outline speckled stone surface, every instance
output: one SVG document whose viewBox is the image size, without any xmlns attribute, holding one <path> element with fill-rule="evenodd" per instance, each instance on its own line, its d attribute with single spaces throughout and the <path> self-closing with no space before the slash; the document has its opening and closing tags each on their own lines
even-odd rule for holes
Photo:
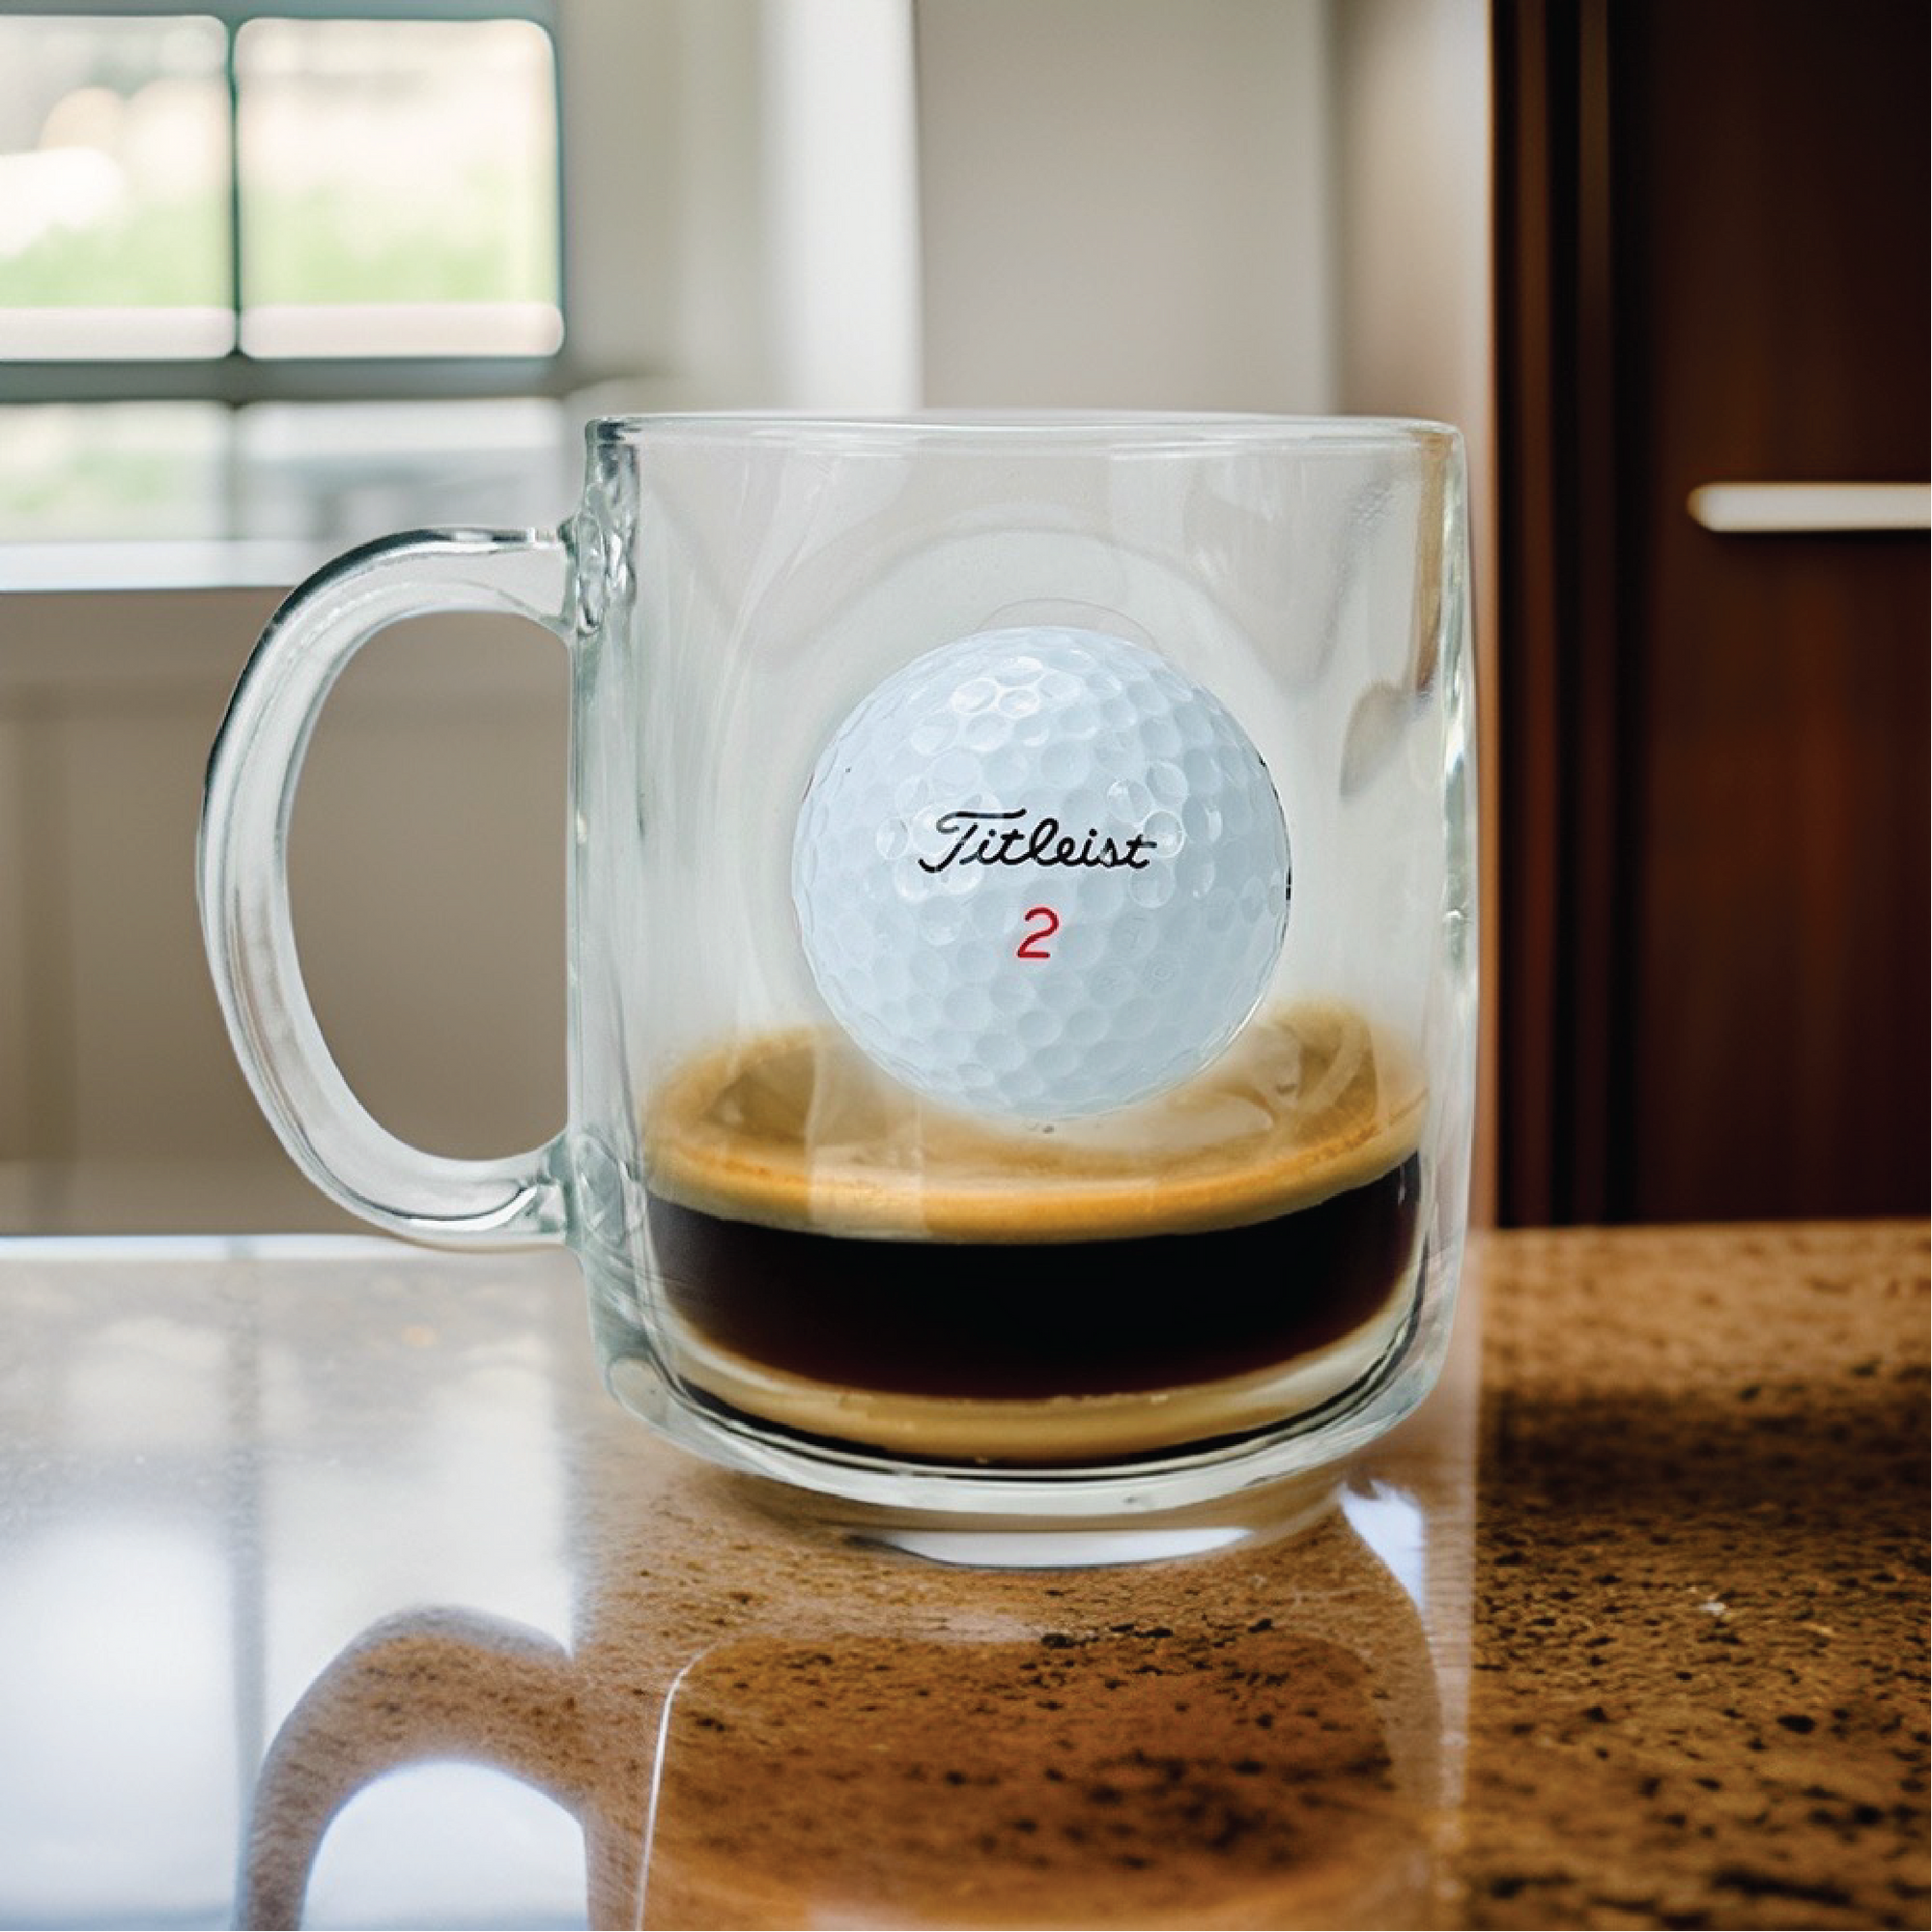
<svg viewBox="0 0 1932 1932">
<path fill-rule="evenodd" d="M 1310 1526 L 1161 1562 L 1022 1571 L 949 1566 L 890 1547 L 658 1443 L 598 1387 L 575 1267 L 562 1254 L 444 1257 L 379 1241 L 0 1244 L 0 1924 L 614 1926 L 1917 1926 L 1926 1924 L 1926 1230 L 1875 1227 L 1499 1235 L 1478 1244 L 1450 1375 L 1420 1414 L 1364 1455 L 1339 1510 Z"/>
<path fill-rule="evenodd" d="M 1469 1923 L 1503 1926 L 1920 1926 L 1926 1924 L 1926 1236 L 1918 1226 L 1509 1235 L 1489 1244 L 1486 1273 L 1485 1373 L 1466 1797 L 1461 1860 Z"/>
</svg>

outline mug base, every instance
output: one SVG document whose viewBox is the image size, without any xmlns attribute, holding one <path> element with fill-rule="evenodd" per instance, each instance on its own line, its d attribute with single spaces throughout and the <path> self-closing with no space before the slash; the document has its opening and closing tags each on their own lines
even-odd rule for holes
<svg viewBox="0 0 1932 1932">
<path fill-rule="evenodd" d="M 1269 1545 L 1296 1536 L 1326 1518 L 1339 1505 L 1342 1471 L 1332 1468 L 1202 1505 L 1150 1513 L 1127 1526 L 1096 1527 L 1089 1520 L 980 1524 L 912 1513 L 876 1512 L 876 1521 L 853 1514 L 849 1505 L 838 1514 L 845 1536 L 861 1546 L 885 1548 L 944 1566 L 983 1570 L 1069 1570 L 1160 1563 Z"/>
</svg>

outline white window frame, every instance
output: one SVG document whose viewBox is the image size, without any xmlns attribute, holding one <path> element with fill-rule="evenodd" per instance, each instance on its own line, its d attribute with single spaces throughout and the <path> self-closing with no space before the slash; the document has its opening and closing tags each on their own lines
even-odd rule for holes
<svg viewBox="0 0 1932 1932">
<path fill-rule="evenodd" d="M 137 19 L 195 14 L 217 18 L 227 33 L 231 128 L 234 97 L 234 51 L 240 28 L 253 19 L 444 21 L 524 18 L 542 28 L 552 43 L 557 99 L 557 283 L 564 321 L 563 345 L 554 354 L 528 356 L 457 355 L 261 358 L 236 346 L 214 357 L 47 360 L 0 357 L 0 403 L 204 400 L 237 405 L 264 401 L 353 401 L 565 394 L 583 380 L 571 355 L 566 248 L 562 57 L 555 0 L 22 0 L 0 8 L 0 14 Z M 231 150 L 231 298 L 239 323 L 241 298 L 239 162 Z"/>
</svg>

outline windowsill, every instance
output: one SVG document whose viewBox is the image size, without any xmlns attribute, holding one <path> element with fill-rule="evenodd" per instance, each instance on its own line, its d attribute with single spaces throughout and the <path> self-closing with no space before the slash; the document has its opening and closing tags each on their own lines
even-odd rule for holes
<svg viewBox="0 0 1932 1932">
<path fill-rule="evenodd" d="M 291 540 L 182 536 L 149 539 L 86 539 L 38 543 L 0 541 L 0 593 L 56 593 L 291 587 L 312 573 L 331 553 L 327 549 Z"/>
<path fill-rule="evenodd" d="M 575 499 L 580 418 L 568 406 L 537 398 L 461 403 L 260 405 L 232 412 L 217 405 L 29 405 L 0 410 L 0 594 L 290 587 L 332 556 L 373 537 L 423 526 L 522 527 L 554 524 Z"/>
</svg>

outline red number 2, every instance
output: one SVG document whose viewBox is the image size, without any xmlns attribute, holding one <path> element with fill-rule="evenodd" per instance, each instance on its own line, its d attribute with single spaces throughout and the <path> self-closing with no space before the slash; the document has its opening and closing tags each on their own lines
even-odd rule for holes
<svg viewBox="0 0 1932 1932">
<path fill-rule="evenodd" d="M 1059 929 L 1061 922 L 1057 913 L 1047 906 L 1037 906 L 1026 911 L 1023 918 L 1030 923 L 1036 920 L 1045 922 L 1036 930 L 1030 930 L 1016 950 L 1015 956 L 1022 959 L 1047 960 L 1052 956 L 1045 949 L 1044 942 Z"/>
</svg>

